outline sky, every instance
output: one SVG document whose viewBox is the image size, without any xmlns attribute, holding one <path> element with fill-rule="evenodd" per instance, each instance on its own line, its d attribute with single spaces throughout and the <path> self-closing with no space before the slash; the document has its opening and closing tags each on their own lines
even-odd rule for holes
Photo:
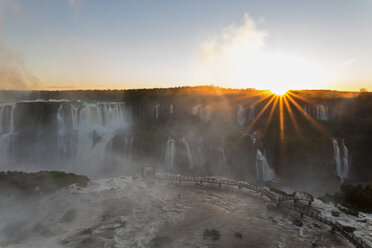
<svg viewBox="0 0 372 248">
<path fill-rule="evenodd" d="M 254 1 L 232 0 L 160 0 L 154 1 L 142 0 L 0 0 L 0 89 L 49 89 L 114 89 L 169 87 L 188 85 L 214 85 L 231 88 L 284 89 L 329 89 L 358 91 L 361 87 L 372 91 L 372 0 L 314 0 L 310 1 L 294 0 L 266 0 Z"/>
</svg>

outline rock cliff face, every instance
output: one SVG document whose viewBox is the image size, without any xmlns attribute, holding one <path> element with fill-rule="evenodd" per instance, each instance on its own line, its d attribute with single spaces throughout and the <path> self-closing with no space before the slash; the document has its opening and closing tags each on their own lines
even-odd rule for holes
<svg viewBox="0 0 372 248">
<path fill-rule="evenodd" d="M 372 98 L 369 94 L 348 98 L 329 93 L 294 92 L 284 100 L 280 100 L 263 92 L 251 90 L 241 91 L 217 90 L 213 88 L 183 88 L 178 89 L 106 92 L 43 92 L 22 96 L 17 101 L 0 103 L 0 169 L 57 169 L 90 174 L 98 173 L 136 172 L 145 166 L 152 166 L 164 171 L 196 175 L 223 175 L 239 179 L 268 181 L 277 178 L 287 181 L 308 178 L 343 180 L 370 180 L 372 174 L 369 151 L 371 136 L 368 126 L 371 113 Z M 34 98 L 50 99 L 54 97 L 59 100 L 35 100 Z"/>
</svg>

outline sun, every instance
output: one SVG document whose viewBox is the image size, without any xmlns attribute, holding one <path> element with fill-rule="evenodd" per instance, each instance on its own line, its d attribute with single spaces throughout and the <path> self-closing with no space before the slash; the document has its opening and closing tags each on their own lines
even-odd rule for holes
<svg viewBox="0 0 372 248">
<path fill-rule="evenodd" d="M 288 91 L 287 89 L 281 88 L 276 88 L 274 89 L 270 89 L 270 92 L 276 95 L 281 96 L 285 95 Z"/>
</svg>

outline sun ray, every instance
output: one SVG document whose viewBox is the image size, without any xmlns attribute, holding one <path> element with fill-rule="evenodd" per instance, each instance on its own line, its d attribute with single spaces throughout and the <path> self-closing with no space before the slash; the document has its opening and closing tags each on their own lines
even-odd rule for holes
<svg viewBox="0 0 372 248">
<path fill-rule="evenodd" d="M 289 95 L 305 102 L 308 104 L 314 104 L 314 102 L 310 100 L 305 98 L 306 97 L 301 96 L 289 91 L 288 94 Z"/>
<path fill-rule="evenodd" d="M 284 141 L 284 118 L 283 101 L 283 96 L 279 96 L 279 101 L 280 117 L 280 136 L 281 142 L 283 145 Z"/>
<path fill-rule="evenodd" d="M 250 104 L 252 105 L 256 105 L 267 99 L 267 98 L 272 97 L 272 94 L 265 94 L 265 96 L 263 98 L 259 99 L 256 101 Z"/>
<path fill-rule="evenodd" d="M 287 96 L 290 101 L 309 122 L 321 132 L 328 137 L 331 138 L 331 137 L 324 127 L 317 122 L 314 118 L 307 114 L 305 114 L 303 110 L 299 104 L 289 95 Z"/>
<path fill-rule="evenodd" d="M 264 137 L 270 124 L 274 113 L 277 105 L 278 104 L 279 96 L 274 96 L 275 98 L 275 102 L 274 102 L 269 114 L 268 120 L 266 122 L 263 133 L 263 135 Z"/>
<path fill-rule="evenodd" d="M 268 103 L 264 106 L 256 117 L 249 125 L 246 129 L 246 132 L 249 132 L 250 130 L 262 115 L 265 111 L 268 108 L 275 98 L 274 95 L 271 95 L 271 98 Z"/>
<path fill-rule="evenodd" d="M 284 98 L 284 102 L 286 106 L 286 110 L 287 109 L 290 116 L 290 118 L 295 128 L 297 134 L 302 137 L 302 133 L 300 129 L 297 121 L 293 113 L 292 108 L 289 103 L 287 97 L 287 96 L 282 97 Z"/>
</svg>

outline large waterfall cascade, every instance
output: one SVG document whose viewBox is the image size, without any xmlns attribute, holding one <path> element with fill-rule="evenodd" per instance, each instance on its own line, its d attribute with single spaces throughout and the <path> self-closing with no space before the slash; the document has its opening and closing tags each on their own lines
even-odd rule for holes
<svg viewBox="0 0 372 248">
<path fill-rule="evenodd" d="M 106 151 L 109 143 L 116 133 L 121 130 L 126 129 L 131 118 L 131 114 L 125 103 L 84 103 L 79 112 L 75 110 L 77 109 L 71 108 L 71 114 L 75 115 L 71 120 L 77 120 L 73 129 L 77 131 L 78 136 L 77 149 L 77 153 L 76 153 L 80 160 L 84 160 L 94 158 L 98 159 L 98 161 L 103 161 L 106 155 Z M 130 150 L 131 145 L 129 143 L 127 150 Z M 130 141 L 133 137 L 128 142 L 134 142 Z"/>
<path fill-rule="evenodd" d="M 169 109 L 169 114 L 173 114 L 174 112 L 174 105 L 172 104 L 170 104 Z"/>
<path fill-rule="evenodd" d="M 238 107 L 237 116 L 237 123 L 242 126 L 245 124 L 246 120 L 246 113 L 244 108 L 243 105 L 240 104 Z"/>
<path fill-rule="evenodd" d="M 257 179 L 263 181 L 270 181 L 274 179 L 275 177 L 275 173 L 274 171 L 269 165 L 265 155 L 258 149 L 257 148 L 256 159 L 256 167 Z"/>
<path fill-rule="evenodd" d="M 211 119 L 211 109 L 208 105 L 204 107 L 200 104 L 198 104 L 192 108 L 192 114 L 193 116 L 197 116 L 202 120 L 206 122 L 209 122 Z"/>
<path fill-rule="evenodd" d="M 328 121 L 329 119 L 329 113 L 328 115 L 329 110 L 328 106 L 325 106 L 321 104 L 316 104 L 318 105 L 305 105 L 303 106 L 303 110 L 305 114 L 313 116 L 315 119 L 323 121 Z"/>
<path fill-rule="evenodd" d="M 159 119 L 160 111 L 160 104 L 156 104 L 155 107 L 155 119 L 158 120 Z"/>
<path fill-rule="evenodd" d="M 174 166 L 176 151 L 176 142 L 173 138 L 169 137 L 168 138 L 167 142 L 166 140 L 165 151 L 164 160 L 166 169 L 170 171 L 172 171 L 174 170 Z"/>
<path fill-rule="evenodd" d="M 16 108 L 16 104 L 1 104 L 0 107 L 0 156 L 2 161 L 0 161 L 0 162 L 7 163 L 10 158 L 9 154 L 11 151 L 13 144 L 15 132 L 14 121 L 14 113 Z"/>
<path fill-rule="evenodd" d="M 339 143 L 336 138 L 333 138 L 332 141 L 334 153 L 334 157 L 336 166 L 336 175 L 342 180 L 340 181 L 344 181 L 344 179 L 348 178 L 349 172 L 349 154 L 348 149 L 344 143 L 344 141 L 342 141 L 342 149 L 340 149 L 340 147 Z M 342 154 L 341 156 L 341 152 L 342 150 Z"/>
<path fill-rule="evenodd" d="M 131 108 L 124 103 L 116 102 L 107 102 L 87 103 L 64 101 L 50 101 L 60 103 L 56 110 L 55 114 L 56 126 L 55 135 L 56 139 L 50 139 L 51 137 L 47 140 L 40 140 L 46 137 L 42 135 L 43 130 L 40 118 L 37 131 L 37 142 L 34 147 L 33 161 L 39 161 L 39 155 L 52 156 L 52 154 L 43 154 L 41 149 L 40 142 L 45 142 L 44 146 L 53 147 L 55 143 L 57 155 L 59 159 L 73 159 L 79 164 L 85 161 L 93 164 L 102 163 L 105 158 L 106 151 L 109 147 L 111 140 L 118 131 L 124 130 L 128 127 L 131 120 Z M 0 150 L 1 162 L 5 163 L 10 156 L 10 151 L 13 145 L 13 138 L 17 131 L 15 127 L 15 111 L 17 104 L 0 104 Z M 43 103 L 48 101 L 39 101 Z"/>
<path fill-rule="evenodd" d="M 180 139 L 180 142 L 184 144 L 187 154 L 189 165 L 189 169 L 192 170 L 194 167 L 194 162 L 191 150 L 189 145 L 186 139 L 184 138 L 186 137 L 184 137 Z"/>
</svg>

